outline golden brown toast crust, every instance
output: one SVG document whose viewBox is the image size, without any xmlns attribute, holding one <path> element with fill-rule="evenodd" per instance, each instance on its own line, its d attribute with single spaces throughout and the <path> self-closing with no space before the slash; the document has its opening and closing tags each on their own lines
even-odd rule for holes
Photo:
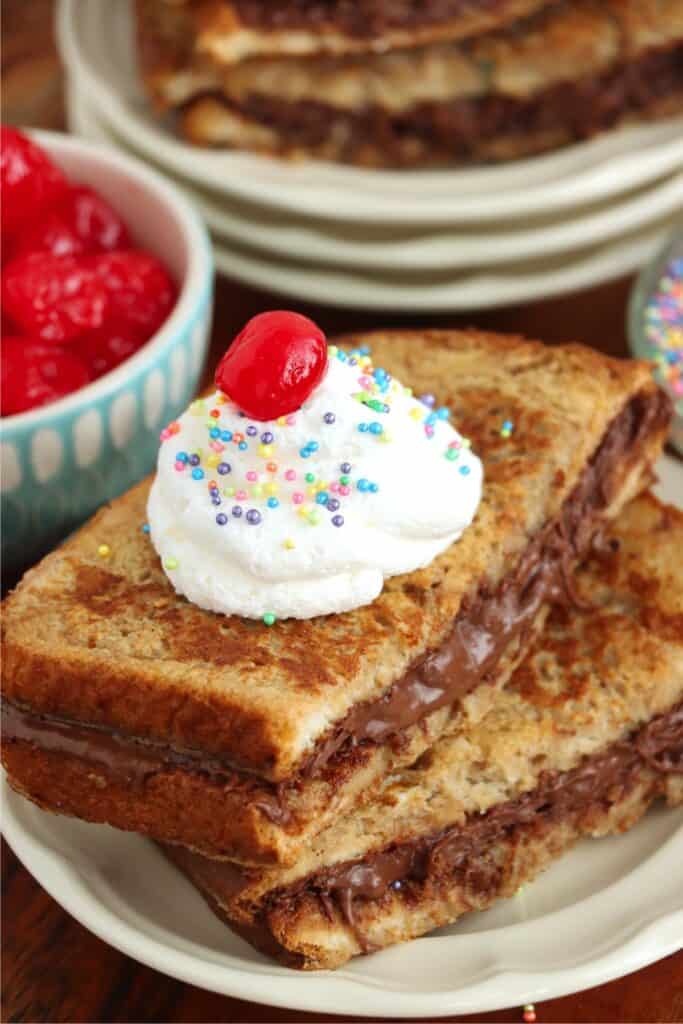
<svg viewBox="0 0 683 1024">
<path fill-rule="evenodd" d="M 647 364 L 615 361 L 579 346 L 548 348 L 536 343 L 473 332 L 390 332 L 348 340 L 371 342 L 376 360 L 420 392 L 432 391 L 452 409 L 454 422 L 472 441 L 485 463 L 484 497 L 474 523 L 459 541 L 423 571 L 389 580 L 377 602 L 343 615 L 280 622 L 270 630 L 252 621 L 206 613 L 174 594 L 143 531 L 147 482 L 99 512 L 81 531 L 29 573 L 3 606 L 3 693 L 6 698 L 35 711 L 117 728 L 128 734 L 227 757 L 240 766 L 277 781 L 289 777 L 327 730 L 358 702 L 380 697 L 417 657 L 441 643 L 464 599 L 486 579 L 492 586 L 511 569 L 529 541 L 557 513 L 613 417 L 634 394 L 654 392 Z M 664 426 L 640 460 L 646 465 L 657 453 Z M 515 423 L 511 438 L 501 437 L 501 424 L 507 418 Z M 105 561 L 97 552 L 104 541 L 112 551 Z"/>
<path fill-rule="evenodd" d="M 479 687 L 454 708 L 443 708 L 403 732 L 400 744 L 357 746 L 350 757 L 333 761 L 322 774 L 278 793 L 276 802 L 285 810 L 282 820 L 274 819 L 262 810 L 272 805 L 274 797 L 271 785 L 243 775 L 231 789 L 229 774 L 217 777 L 161 763 L 153 772 L 128 777 L 97 758 L 36 745 L 28 739 L 5 744 L 2 757 L 14 787 L 46 810 L 57 809 L 61 813 L 182 844 L 208 856 L 218 856 L 249 864 L 293 863 L 304 844 L 340 814 L 367 798 L 378 780 L 402 765 L 410 764 L 444 732 L 455 730 L 462 715 L 478 719 L 487 712 L 521 656 L 520 644 L 498 666 L 495 684 Z"/>
<path fill-rule="evenodd" d="M 199 71 L 195 82 L 191 71 L 184 74 L 181 106 L 197 96 L 213 93 L 236 105 L 255 99 L 273 99 L 283 104 L 314 104 L 339 113 L 358 114 L 371 110 L 399 118 L 418 108 L 427 124 L 426 108 L 430 103 L 447 106 L 459 101 L 493 98 L 497 103 L 506 100 L 535 102 L 559 85 L 576 85 L 626 66 L 632 76 L 639 60 L 673 49 L 683 40 L 683 12 L 676 0 L 658 0 L 656 14 L 647 28 L 628 17 L 628 5 L 618 0 L 618 12 L 611 13 L 604 4 L 579 3 L 557 7 L 506 34 L 481 37 L 464 47 L 436 46 L 389 56 L 385 54 L 340 61 L 255 60 L 229 70 Z M 556 109 L 558 128 L 565 130 L 576 115 L 565 96 L 566 110 Z M 513 120 L 505 128 L 522 133 L 533 129 L 533 120 L 522 126 Z"/>
</svg>

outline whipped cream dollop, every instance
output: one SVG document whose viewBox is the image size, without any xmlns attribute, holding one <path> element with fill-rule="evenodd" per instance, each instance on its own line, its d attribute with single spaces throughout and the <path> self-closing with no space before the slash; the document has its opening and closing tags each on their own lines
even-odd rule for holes
<svg viewBox="0 0 683 1024">
<path fill-rule="evenodd" d="M 304 618 L 346 611 L 371 602 L 380 594 L 386 578 L 426 566 L 459 537 L 473 519 L 482 494 L 482 463 L 448 421 L 448 410 L 437 408 L 431 395 L 419 399 L 383 370 L 374 368 L 365 349 L 346 354 L 331 345 L 326 375 L 297 412 L 270 422 L 251 421 L 221 392 L 194 402 L 182 416 L 163 431 L 157 473 L 148 499 L 150 536 L 173 588 L 198 606 L 216 612 L 258 618 Z"/>
</svg>

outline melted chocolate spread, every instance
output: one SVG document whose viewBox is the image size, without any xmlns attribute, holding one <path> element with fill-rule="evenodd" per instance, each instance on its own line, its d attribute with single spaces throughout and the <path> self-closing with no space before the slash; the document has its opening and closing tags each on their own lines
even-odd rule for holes
<svg viewBox="0 0 683 1024">
<path fill-rule="evenodd" d="M 177 769 L 200 772 L 219 781 L 222 788 L 230 790 L 258 791 L 253 802 L 273 820 L 285 824 L 289 817 L 287 809 L 278 802 L 275 793 L 261 792 L 263 782 L 256 777 L 234 771 L 223 761 L 198 755 L 196 751 L 184 751 L 172 748 L 166 744 L 137 738 L 97 725 L 79 723 L 50 716 L 41 716 L 5 700 L 2 703 L 2 738 L 5 743 L 15 740 L 31 743 L 42 749 L 76 757 L 102 767 L 112 779 L 130 785 L 143 785 L 147 778 L 162 771 Z"/>
<path fill-rule="evenodd" d="M 532 828 L 606 807 L 623 798 L 640 779 L 644 768 L 663 773 L 683 773 L 683 702 L 601 752 L 587 757 L 575 768 L 566 772 L 543 771 L 536 787 L 481 814 L 471 812 L 461 824 L 387 847 L 358 861 L 341 863 L 299 880 L 296 884 L 269 892 L 250 930 L 249 940 L 262 948 L 265 940 L 273 941 L 265 920 L 270 909 L 292 905 L 305 895 L 315 895 L 329 919 L 337 906 L 366 952 L 371 950 L 358 927 L 354 911 L 354 900 L 379 900 L 391 889 L 398 891 L 441 878 L 459 876 L 480 895 L 491 898 L 497 890 L 496 866 L 486 858 L 489 846 L 522 828 Z M 227 862 L 211 860 L 184 848 L 163 846 L 169 857 L 187 872 L 201 889 L 210 891 L 215 907 L 235 899 L 249 884 L 249 873 Z"/>
<path fill-rule="evenodd" d="M 558 126 L 578 141 L 615 126 L 627 113 L 643 110 L 661 98 L 676 94 L 683 86 L 683 46 L 680 42 L 668 48 L 651 52 L 602 73 L 552 85 L 525 99 L 496 93 L 441 101 L 424 101 L 404 111 L 393 112 L 377 105 L 347 111 L 313 99 L 296 101 L 255 93 L 238 102 L 215 90 L 207 93 L 249 118 L 275 131 L 285 146 L 314 148 L 328 142 L 332 136 L 346 141 L 338 158 L 351 160 L 370 141 L 381 148 L 386 164 L 395 165 L 414 161 L 414 146 L 409 146 L 406 157 L 406 140 L 420 139 L 437 160 L 470 159 L 477 156 L 482 142 L 512 135 L 557 135 Z"/>
<path fill-rule="evenodd" d="M 635 396 L 614 420 L 563 506 L 558 520 L 547 525 L 529 544 L 516 569 L 494 589 L 484 583 L 473 598 L 464 601 L 451 632 L 439 648 L 419 658 L 382 698 L 355 706 L 321 742 L 295 776 L 278 785 L 248 773 L 235 771 L 225 759 L 210 758 L 196 750 L 179 750 L 162 743 L 134 737 L 103 727 L 38 715 L 3 701 L 3 740 L 22 740 L 99 764 L 113 777 L 130 784 L 143 784 L 150 775 L 173 768 L 204 773 L 229 789 L 243 789 L 251 794 L 251 802 L 276 824 L 286 825 L 291 816 L 284 799 L 286 789 L 322 772 L 326 766 L 360 744 L 380 744 L 400 737 L 403 731 L 442 706 L 452 705 L 481 683 L 489 680 L 506 646 L 517 637 L 525 637 L 543 602 L 576 603 L 570 571 L 575 560 L 587 553 L 601 511 L 610 503 L 631 463 L 647 436 L 668 421 L 669 401 L 662 391 Z"/>
<path fill-rule="evenodd" d="M 662 773 L 683 773 L 683 703 L 671 711 L 654 719 L 627 741 L 617 742 L 605 752 L 585 759 L 577 768 L 564 773 L 548 771 L 542 773 L 537 787 L 515 799 L 496 806 L 482 815 L 469 815 L 464 826 L 447 829 L 434 835 L 400 844 L 355 863 L 337 865 L 306 881 L 306 887 L 312 891 L 339 896 L 342 907 L 350 910 L 352 898 L 378 899 L 391 884 L 411 880 L 424 881 L 428 874 L 453 873 L 469 858 L 477 854 L 511 828 L 544 820 L 556 820 L 599 803 L 615 790 L 625 788 L 636 778 L 645 766 Z"/>
<path fill-rule="evenodd" d="M 634 784 L 645 767 L 664 773 L 683 773 L 683 703 L 668 712 L 655 718 L 625 741 L 614 743 L 606 752 L 588 757 L 576 768 L 567 772 L 543 771 L 535 789 L 494 807 L 482 815 L 469 815 L 464 824 L 394 846 L 367 857 L 359 862 L 336 865 L 270 897 L 269 903 L 291 900 L 305 891 L 317 894 L 324 905 L 333 897 L 349 924 L 355 928 L 353 899 L 380 899 L 390 887 L 398 890 L 411 882 L 424 882 L 428 876 L 434 878 L 477 870 L 476 860 L 484 856 L 486 848 L 512 830 L 546 821 L 556 821 L 615 800 Z"/>
</svg>

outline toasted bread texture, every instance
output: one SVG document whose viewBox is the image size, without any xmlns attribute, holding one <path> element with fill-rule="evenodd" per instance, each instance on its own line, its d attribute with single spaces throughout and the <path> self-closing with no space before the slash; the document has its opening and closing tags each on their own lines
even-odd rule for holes
<svg viewBox="0 0 683 1024">
<path fill-rule="evenodd" d="M 485 493 L 475 522 L 458 543 L 423 571 L 389 581 L 377 602 L 348 614 L 305 621 L 285 621 L 268 630 L 259 623 L 209 614 L 179 598 L 168 583 L 143 529 L 147 483 L 100 512 L 82 531 L 31 571 L 3 607 L 3 694 L 6 701 L 33 713 L 120 732 L 146 748 L 167 744 L 180 759 L 133 786 L 88 756 L 87 744 L 70 753 L 18 740 L 2 754 L 16 785 L 42 805 L 246 861 L 291 860 L 310 835 L 352 804 L 389 770 L 413 761 L 458 719 L 445 707 L 401 737 L 403 744 L 363 748 L 308 786 L 290 788 L 287 820 L 274 820 L 259 785 L 287 781 L 353 707 L 383 696 L 414 661 L 443 643 L 463 603 L 482 591 L 491 592 L 515 567 L 531 539 L 557 516 L 614 417 L 632 401 L 641 402 L 656 394 L 647 365 L 614 361 L 577 346 L 549 349 L 538 343 L 471 332 L 397 332 L 346 340 L 371 344 L 377 362 L 420 391 L 431 391 L 452 408 L 455 422 L 469 436 L 485 462 Z M 666 432 L 666 418 L 658 418 L 630 455 L 616 464 L 609 515 L 646 484 Z M 188 752 L 217 758 L 253 773 L 245 784 L 211 772 L 186 771 L 181 759 Z M 472 717 L 486 713 L 492 696 L 490 687 L 479 687 L 463 705 Z M 500 686 L 523 651 L 518 637 L 499 667 L 496 680 Z M 515 423 L 511 437 L 500 436 L 504 419 Z M 105 542 L 111 553 L 104 560 L 98 550 Z"/>
<path fill-rule="evenodd" d="M 290 868 L 256 871 L 224 866 L 180 851 L 170 852 L 222 912 L 239 926 L 263 928 L 300 967 L 333 967 L 364 950 L 411 938 L 512 892 L 581 835 L 627 828 L 658 794 L 678 803 L 683 797 L 683 578 L 678 553 L 683 542 L 683 514 L 646 495 L 629 505 L 619 521 L 606 531 L 587 564 L 578 572 L 577 589 L 586 606 L 582 612 L 553 611 L 545 630 L 483 720 L 473 725 L 463 721 L 457 734 L 440 740 L 412 766 L 385 780 L 374 800 L 322 832 Z M 528 812 L 517 821 L 510 815 L 486 843 L 465 847 L 467 872 L 460 859 L 450 876 L 436 855 L 420 873 L 397 887 L 390 886 L 353 898 L 352 914 L 329 882 L 341 865 L 372 865 L 372 857 L 433 836 L 449 837 L 486 822 L 486 815 L 517 802 Z M 560 801 L 559 812 L 549 814 L 544 800 L 529 814 L 523 798 L 544 786 L 550 804 L 564 773 L 580 772 L 602 757 L 609 782 L 588 771 L 572 802 Z M 659 730 L 661 747 L 656 755 L 642 743 L 643 730 L 656 735 L 659 716 L 669 716 L 668 732 Z M 614 773 L 614 758 L 630 758 L 633 751 L 641 752 L 626 772 Z M 493 873 L 492 881 L 480 882 L 487 870 Z"/>
</svg>

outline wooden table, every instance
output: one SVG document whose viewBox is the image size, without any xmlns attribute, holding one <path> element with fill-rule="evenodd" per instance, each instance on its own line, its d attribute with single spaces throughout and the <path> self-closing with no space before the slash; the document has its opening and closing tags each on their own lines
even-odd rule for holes
<svg viewBox="0 0 683 1024">
<path fill-rule="evenodd" d="M 61 909 L 32 878 L 7 846 L 3 843 L 2 928 L 2 1020 L 16 1022 L 138 1022 L 283 1021 L 339 1020 L 292 1011 L 279 1010 L 218 996 L 168 978 L 127 958 L 92 935 Z M 296 303 L 298 309 L 317 320 L 329 334 L 350 329 L 400 325 L 463 326 L 473 323 L 486 329 L 523 333 L 552 343 L 578 339 L 614 355 L 625 355 L 624 312 L 630 281 L 624 280 L 575 295 L 466 317 L 382 317 Z M 51 0 L 5 0 L 2 10 L 3 30 L 2 80 L 3 120 L 63 129 L 60 67 L 54 52 L 51 28 Z M 681 952 L 615 982 L 536 1007 L 538 1022 L 683 1022 L 683 956 Z M 215 322 L 207 379 L 229 341 L 248 317 L 261 310 L 293 303 L 222 279 L 217 282 Z M 521 1021 L 521 1008 L 481 1015 L 479 1021 Z M 391 1020 L 391 1006 L 388 1000 L 385 1019 Z"/>
</svg>

